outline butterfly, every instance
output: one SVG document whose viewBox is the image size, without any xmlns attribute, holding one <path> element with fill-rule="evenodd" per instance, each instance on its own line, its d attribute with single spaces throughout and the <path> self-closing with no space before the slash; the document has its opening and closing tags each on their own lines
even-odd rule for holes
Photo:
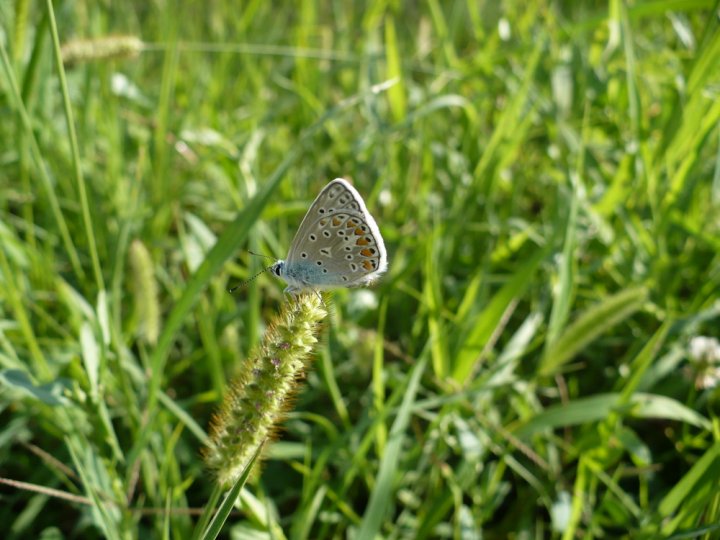
<svg viewBox="0 0 720 540">
<path fill-rule="evenodd" d="M 285 293 L 296 294 L 304 290 L 319 290 L 340 287 L 351 287 L 369 284 L 387 270 L 387 254 L 381 234 L 375 221 L 368 211 L 362 197 L 352 185 L 342 178 L 336 178 L 326 185 L 309 208 L 292 242 L 286 259 L 278 261 L 269 268 L 276 275 L 288 283 Z"/>
</svg>

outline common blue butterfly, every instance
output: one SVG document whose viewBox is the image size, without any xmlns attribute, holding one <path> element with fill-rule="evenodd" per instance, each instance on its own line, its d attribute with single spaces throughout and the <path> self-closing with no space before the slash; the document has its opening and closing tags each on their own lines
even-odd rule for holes
<svg viewBox="0 0 720 540">
<path fill-rule="evenodd" d="M 295 294 L 304 290 L 319 290 L 340 287 L 350 287 L 369 284 L 387 269 L 387 254 L 382 237 L 375 221 L 368 211 L 362 198 L 355 188 L 342 178 L 337 178 L 329 183 L 319 194 L 308 210 L 292 242 L 286 259 L 277 261 L 270 269 L 277 276 L 289 283 L 284 292 Z"/>
</svg>

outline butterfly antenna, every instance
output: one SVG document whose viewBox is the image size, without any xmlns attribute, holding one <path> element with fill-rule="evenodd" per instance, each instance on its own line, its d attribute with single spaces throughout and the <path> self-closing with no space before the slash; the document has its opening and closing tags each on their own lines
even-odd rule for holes
<svg viewBox="0 0 720 540">
<path fill-rule="evenodd" d="M 232 293 L 239 288 L 244 287 L 249 283 L 254 280 L 259 276 L 272 268 L 274 264 L 265 268 L 248 279 L 241 282 L 237 285 L 227 290 L 230 293 Z"/>
<path fill-rule="evenodd" d="M 261 257 L 268 259 L 275 260 L 273 257 L 268 256 L 254 252 L 250 250 L 246 250 L 249 254 Z"/>
</svg>

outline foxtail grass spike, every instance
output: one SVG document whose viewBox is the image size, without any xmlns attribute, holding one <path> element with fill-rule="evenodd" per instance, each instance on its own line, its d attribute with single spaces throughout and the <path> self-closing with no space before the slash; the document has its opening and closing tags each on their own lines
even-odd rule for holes
<svg viewBox="0 0 720 540">
<path fill-rule="evenodd" d="M 151 345 L 155 345 L 159 336 L 160 326 L 160 308 L 158 300 L 157 283 L 155 278 L 153 261 L 149 252 L 143 243 L 135 239 L 130 245 L 129 254 L 130 268 L 132 272 L 131 278 L 133 286 L 132 290 L 134 295 L 137 324 L 136 332 L 139 338 Z"/>
<path fill-rule="evenodd" d="M 143 49 L 143 42 L 135 36 L 111 36 L 95 39 L 69 41 L 61 46 L 61 56 L 64 64 L 69 65 L 91 61 L 126 58 L 131 58 L 137 56 Z"/>
<path fill-rule="evenodd" d="M 265 440 L 274 436 L 302 380 L 318 339 L 322 321 L 327 315 L 327 309 L 322 297 L 314 292 L 306 292 L 283 304 L 281 311 L 271 323 L 266 332 L 260 345 L 252 353 L 236 378 L 228 387 L 222 404 L 212 421 L 210 432 L 210 442 L 204 453 L 205 463 L 215 473 L 218 483 L 224 487 L 230 486 L 239 477 L 248 461 Z"/>
</svg>

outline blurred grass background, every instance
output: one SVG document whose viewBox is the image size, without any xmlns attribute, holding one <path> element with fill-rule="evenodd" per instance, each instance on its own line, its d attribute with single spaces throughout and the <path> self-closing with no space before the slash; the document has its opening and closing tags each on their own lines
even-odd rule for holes
<svg viewBox="0 0 720 540">
<path fill-rule="evenodd" d="M 227 384 L 283 298 L 284 284 L 266 274 L 233 296 L 225 290 L 264 266 L 243 248 L 282 258 L 309 203 L 332 177 L 351 178 L 380 225 L 390 255 L 389 273 L 372 289 L 336 291 L 322 347 L 282 431 L 222 532 L 231 538 L 713 538 L 720 533 L 720 433 L 717 353 L 693 354 L 690 345 L 697 336 L 718 337 L 720 268 L 720 25 L 717 0 L 606 2 L 432 0 L 351 2 L 115 2 L 18 0 L 0 3 L 0 517 L 6 538 L 188 538 L 214 487 L 200 457 L 209 420 Z"/>
</svg>

